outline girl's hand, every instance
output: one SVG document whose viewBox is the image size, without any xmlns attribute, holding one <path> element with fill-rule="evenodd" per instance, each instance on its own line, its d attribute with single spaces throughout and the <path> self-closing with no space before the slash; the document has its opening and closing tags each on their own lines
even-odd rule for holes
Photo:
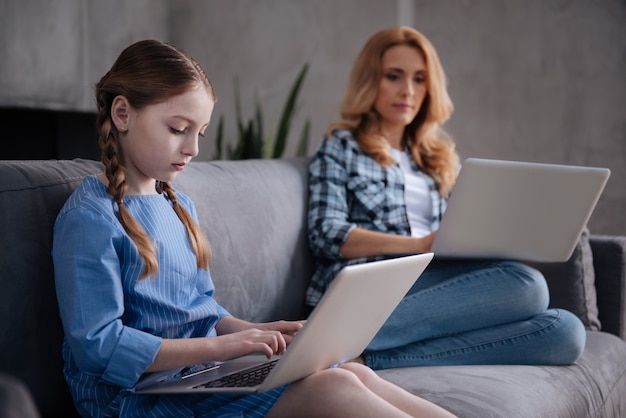
<svg viewBox="0 0 626 418">
<path fill-rule="evenodd" d="M 230 359 L 253 353 L 261 352 L 270 357 L 274 354 L 283 354 L 287 346 L 293 339 L 299 330 L 302 328 L 304 321 L 278 321 L 266 323 L 253 323 L 229 316 L 221 319 L 216 326 L 218 337 L 215 337 L 215 346 L 211 348 L 216 350 L 216 354 L 219 358 L 214 359 L 223 362 L 222 358 Z M 233 350 L 229 352 L 226 350 Z"/>
<path fill-rule="evenodd" d="M 255 353 L 261 353 L 269 358 L 275 354 L 279 355 L 284 353 L 288 344 L 286 339 L 293 339 L 288 334 L 287 338 L 280 331 L 255 328 L 245 330 L 206 339 L 207 343 L 211 345 L 211 350 L 214 360 L 221 361 L 225 361 Z"/>
<path fill-rule="evenodd" d="M 226 316 L 219 321 L 216 326 L 217 335 L 229 334 L 254 328 L 259 330 L 278 331 L 286 337 L 288 337 L 289 342 L 302 327 L 305 321 L 279 321 L 264 323 L 254 323 L 250 322 L 230 316 Z"/>
<path fill-rule="evenodd" d="M 211 361 L 225 361 L 260 352 L 269 358 L 275 354 L 283 354 L 297 332 L 302 328 L 303 322 L 281 321 L 257 324 L 227 316 L 221 319 L 217 324 L 218 336 L 213 337 L 195 338 L 163 339 L 161 347 L 153 363 L 147 371 L 151 372 L 179 368 Z"/>
<path fill-rule="evenodd" d="M 279 321 L 259 324 L 255 324 L 256 327 L 263 330 L 271 330 L 280 332 L 288 345 L 289 345 L 297 333 L 302 327 L 306 321 L 284 321 Z"/>
</svg>

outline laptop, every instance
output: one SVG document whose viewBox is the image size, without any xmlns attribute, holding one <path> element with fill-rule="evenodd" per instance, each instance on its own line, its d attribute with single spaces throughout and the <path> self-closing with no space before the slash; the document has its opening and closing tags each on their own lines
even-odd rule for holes
<svg viewBox="0 0 626 418">
<path fill-rule="evenodd" d="M 260 393 L 301 379 L 315 372 L 353 359 L 360 355 L 433 258 L 432 252 L 343 267 L 333 282 L 283 355 L 268 359 L 262 355 L 252 355 L 221 363 L 213 363 L 200 370 L 192 370 L 192 373 L 180 372 L 153 373 L 140 381 L 135 388 L 136 394 L 161 393 Z M 240 372 L 266 374 L 262 381 L 244 385 L 231 383 Z"/>
<path fill-rule="evenodd" d="M 538 262 L 564 262 L 570 258 L 610 175 L 610 169 L 601 168 L 468 158 L 464 161 L 431 250 L 439 258 L 462 258 L 507 259 Z"/>
</svg>

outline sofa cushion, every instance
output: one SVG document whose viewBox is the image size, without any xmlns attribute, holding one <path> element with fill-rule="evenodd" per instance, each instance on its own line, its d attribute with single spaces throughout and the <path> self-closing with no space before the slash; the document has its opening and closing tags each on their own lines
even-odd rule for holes
<svg viewBox="0 0 626 418">
<path fill-rule="evenodd" d="M 0 416 L 4 418 L 38 418 L 39 414 L 33 398 L 28 388 L 21 381 L 11 376 L 0 372 Z"/>
<path fill-rule="evenodd" d="M 593 235 L 590 239 L 591 246 L 594 254 L 594 265 L 596 277 L 596 288 L 599 310 L 599 316 L 603 330 L 617 335 L 626 341 L 626 236 Z"/>
<path fill-rule="evenodd" d="M 62 372 L 61 344 L 63 335 L 59 316 L 52 272 L 51 248 L 53 225 L 59 211 L 67 198 L 80 183 L 86 174 L 93 174 L 103 171 L 100 163 L 86 160 L 66 161 L 51 161 L 0 161 L 0 206 L 2 210 L 0 226 L 3 236 L 0 242 L 2 281 L 0 296 L 0 369 L 16 377 L 29 387 L 42 415 L 71 417 L 75 414 Z"/>
<path fill-rule="evenodd" d="M 598 311 L 592 250 L 589 241 L 589 230 L 585 228 L 569 260 L 564 263 L 527 263 L 540 270 L 544 274 L 550 290 L 551 301 L 550 306 L 568 310 L 577 315 L 582 321 L 588 330 L 600 330 Z"/>
<path fill-rule="evenodd" d="M 587 331 L 587 348 L 573 366 L 533 366 L 511 365 L 463 366 L 441 366 L 389 369 L 376 371 L 380 376 L 401 386 L 411 392 L 433 402 L 462 417 L 497 417 L 516 418 L 539 417 L 624 417 L 625 409 L 624 395 L 626 391 L 626 344 L 614 335 L 602 332 Z"/>
<path fill-rule="evenodd" d="M 308 160 L 304 158 L 273 160 L 246 160 L 245 165 L 240 161 L 193 162 L 177 176 L 173 186 L 189 195 L 197 208 L 200 225 L 208 237 L 213 249 L 213 261 L 211 267 L 211 275 L 216 287 L 216 299 L 235 316 L 251 321 L 260 322 L 278 319 L 301 319 L 305 317 L 304 306 L 305 291 L 313 270 L 313 262 L 309 251 L 306 230 L 307 174 Z"/>
</svg>

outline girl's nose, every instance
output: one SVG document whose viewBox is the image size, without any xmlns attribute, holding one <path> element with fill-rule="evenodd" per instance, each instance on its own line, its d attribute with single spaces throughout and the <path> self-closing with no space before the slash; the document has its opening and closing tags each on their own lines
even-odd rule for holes
<svg viewBox="0 0 626 418">
<path fill-rule="evenodd" d="M 189 135 L 188 138 L 184 142 L 182 150 L 181 150 L 184 155 L 187 155 L 193 157 L 197 156 L 199 152 L 199 148 L 198 139 L 197 135 Z"/>
</svg>

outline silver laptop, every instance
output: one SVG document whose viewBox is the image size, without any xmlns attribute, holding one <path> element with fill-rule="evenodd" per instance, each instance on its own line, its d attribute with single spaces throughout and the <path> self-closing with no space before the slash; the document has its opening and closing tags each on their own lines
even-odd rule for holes
<svg viewBox="0 0 626 418">
<path fill-rule="evenodd" d="M 432 248 L 436 257 L 512 259 L 541 262 L 563 262 L 569 259 L 584 228 L 588 221 L 610 175 L 610 169 L 587 167 L 480 159 L 470 158 L 464 161 Z"/>
<path fill-rule="evenodd" d="M 262 355 L 246 356 L 232 361 L 211 364 L 197 370 L 151 374 L 138 383 L 134 393 L 247 393 L 264 392 L 279 386 L 296 381 L 318 371 L 355 358 L 360 355 L 392 312 L 433 258 L 432 252 L 344 267 L 339 274 L 289 346 L 285 354 L 269 359 Z M 259 374 L 266 375 L 261 382 L 244 383 L 238 382 L 242 374 Z"/>
</svg>

